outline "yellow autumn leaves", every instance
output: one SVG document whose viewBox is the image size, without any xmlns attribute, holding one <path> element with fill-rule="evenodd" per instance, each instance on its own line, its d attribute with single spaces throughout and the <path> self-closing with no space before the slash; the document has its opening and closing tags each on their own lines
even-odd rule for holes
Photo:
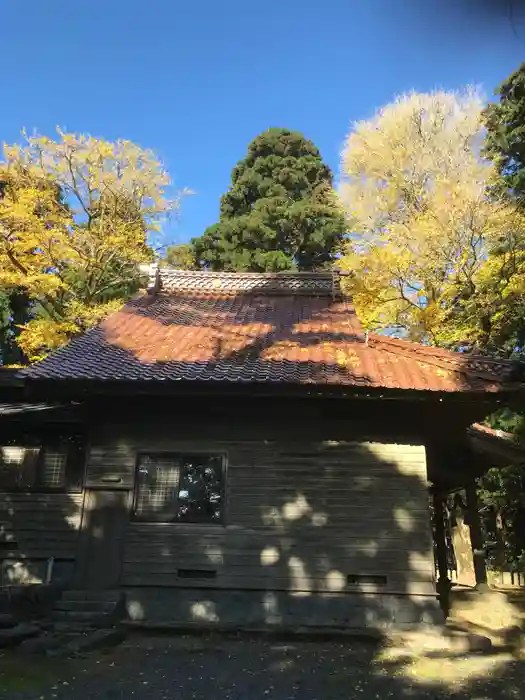
<svg viewBox="0 0 525 700">
<path fill-rule="evenodd" d="M 341 198 L 347 212 L 351 236 L 340 265 L 354 273 L 348 284 L 360 316 L 368 328 L 403 327 L 409 329 L 412 339 L 452 346 L 467 340 L 481 347 L 498 341 L 498 325 L 493 316 L 506 304 L 505 297 L 512 293 L 522 295 L 525 289 L 525 260 L 520 252 L 525 246 L 525 223 L 521 214 L 509 203 L 490 193 L 495 174 L 492 164 L 482 157 L 483 132 L 482 101 L 473 89 L 462 93 L 436 92 L 429 94 L 412 93 L 401 97 L 378 112 L 372 119 L 355 124 L 346 140 L 342 158 Z M 499 282 L 507 273 L 511 278 L 502 286 Z"/>
<path fill-rule="evenodd" d="M 137 278 L 137 264 L 151 260 L 152 252 L 147 239 L 157 231 L 164 216 L 178 206 L 179 199 L 168 197 L 170 183 L 168 175 L 154 154 L 128 141 L 112 141 L 58 131 L 56 139 L 38 136 L 25 137 L 25 145 L 5 146 L 0 164 L 0 287 L 1 291 L 20 290 L 26 292 L 31 301 L 31 319 L 21 330 L 18 343 L 29 359 L 35 360 L 44 353 L 66 342 L 71 335 L 96 323 L 107 313 L 121 305 Z"/>
<path fill-rule="evenodd" d="M 339 200 L 347 215 L 349 233 L 344 253 L 337 265 L 354 272 L 346 281 L 363 323 L 369 329 L 403 327 L 414 340 L 454 346 L 466 341 L 483 349 L 512 345 L 512 320 L 525 310 L 525 219 L 509 200 L 495 194 L 495 168 L 483 155 L 483 101 L 473 89 L 460 93 L 438 91 L 428 94 L 409 93 L 381 109 L 372 119 L 355 124 L 346 140 L 342 155 Z M 58 131 L 56 137 L 26 136 L 23 145 L 4 146 L 0 167 L 0 289 L 1 293 L 23 292 L 29 298 L 29 321 L 21 326 L 17 342 L 29 360 L 37 359 L 120 306 L 137 287 L 138 264 L 152 260 L 151 242 L 167 213 L 178 207 L 180 195 L 170 197 L 170 178 L 154 153 L 126 140 L 112 141 Z M 177 265 L 188 265 L 188 251 L 178 250 Z"/>
</svg>

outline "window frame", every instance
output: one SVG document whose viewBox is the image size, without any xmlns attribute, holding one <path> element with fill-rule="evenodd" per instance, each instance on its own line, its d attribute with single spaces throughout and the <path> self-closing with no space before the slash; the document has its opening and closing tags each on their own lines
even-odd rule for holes
<svg viewBox="0 0 525 700">
<path fill-rule="evenodd" d="M 131 511 L 131 519 L 134 523 L 146 525 L 169 525 L 177 527 L 222 528 L 226 527 L 227 497 L 228 455 L 225 450 L 203 449 L 142 449 L 137 452 L 135 462 L 133 495 Z M 142 458 L 146 456 L 152 458 L 158 457 L 181 456 L 186 455 L 200 455 L 215 456 L 221 459 L 222 483 L 222 504 L 220 520 L 196 522 L 180 520 L 164 520 L 141 516 L 136 510 L 140 484 L 138 472 Z M 179 475 L 178 488 L 180 490 L 181 471 Z"/>
</svg>

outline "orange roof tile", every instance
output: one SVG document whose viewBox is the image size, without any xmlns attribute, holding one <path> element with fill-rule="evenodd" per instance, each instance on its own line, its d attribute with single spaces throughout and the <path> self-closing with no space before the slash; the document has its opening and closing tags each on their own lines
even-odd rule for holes
<svg viewBox="0 0 525 700">
<path fill-rule="evenodd" d="M 511 381 L 513 364 L 424 346 L 384 336 L 364 334 L 350 299 L 341 294 L 337 274 L 282 274 L 270 275 L 173 271 L 164 269 L 157 276 L 153 292 L 130 302 L 100 324 L 28 370 L 28 379 L 81 379 L 107 381 L 131 380 L 170 381 L 174 380 L 357 386 L 361 387 L 456 392 L 461 391 L 491 392 L 521 386 Z"/>
</svg>

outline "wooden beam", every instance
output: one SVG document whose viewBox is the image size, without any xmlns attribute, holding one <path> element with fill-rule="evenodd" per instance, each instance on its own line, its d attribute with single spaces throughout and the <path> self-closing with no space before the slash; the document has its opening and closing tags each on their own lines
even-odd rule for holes
<svg viewBox="0 0 525 700">
<path fill-rule="evenodd" d="M 479 514 L 476 486 L 474 479 L 470 479 L 465 485 L 465 490 L 467 501 L 466 506 L 468 517 L 468 522 L 470 529 L 470 533 L 476 583 L 476 588 L 484 588 L 488 586 L 487 579 L 486 563 L 485 556 L 484 541 Z"/>
</svg>

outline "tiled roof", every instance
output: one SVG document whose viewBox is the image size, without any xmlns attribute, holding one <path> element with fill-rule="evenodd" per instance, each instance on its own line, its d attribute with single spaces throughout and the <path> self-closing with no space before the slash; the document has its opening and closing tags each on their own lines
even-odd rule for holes
<svg viewBox="0 0 525 700">
<path fill-rule="evenodd" d="M 350 299 L 341 294 L 338 274 L 299 274 L 283 273 L 274 275 L 192 272 L 161 269 L 152 281 L 149 293 L 130 302 L 99 325 L 25 372 L 28 379 L 80 379 L 105 381 L 144 380 L 153 382 L 181 380 L 245 383 L 310 384 L 396 389 L 491 392 L 521 386 L 511 381 L 512 364 L 423 346 L 382 336 L 364 334 Z"/>
</svg>

